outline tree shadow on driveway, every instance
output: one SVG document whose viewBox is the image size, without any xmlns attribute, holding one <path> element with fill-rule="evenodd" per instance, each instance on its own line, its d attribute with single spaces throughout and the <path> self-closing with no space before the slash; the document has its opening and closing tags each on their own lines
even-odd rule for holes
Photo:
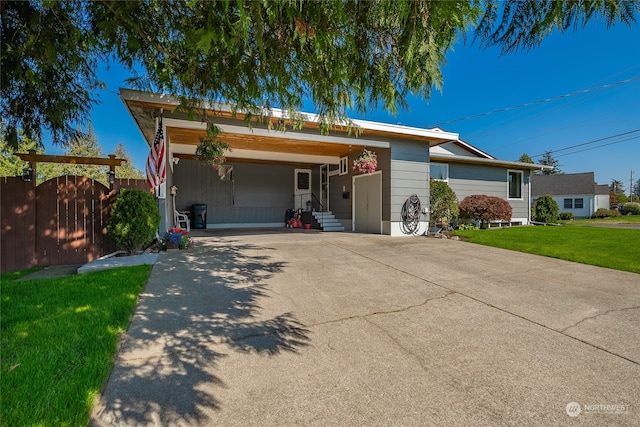
<svg viewBox="0 0 640 427">
<path fill-rule="evenodd" d="M 309 342 L 308 331 L 290 311 L 271 317 L 262 316 L 260 301 L 269 297 L 268 280 L 285 269 L 286 263 L 274 261 L 269 253 L 272 249 L 227 241 L 223 243 L 204 239 L 191 250 L 162 254 L 152 271 L 149 281 L 139 303 L 130 328 L 124 339 L 117 361 L 93 420 L 93 425 L 174 425 L 204 422 L 208 419 L 207 412 L 221 408 L 223 404 L 216 399 L 215 390 L 226 385 L 214 374 L 219 360 L 226 356 L 222 349 L 276 356 L 281 352 L 296 352 Z"/>
</svg>

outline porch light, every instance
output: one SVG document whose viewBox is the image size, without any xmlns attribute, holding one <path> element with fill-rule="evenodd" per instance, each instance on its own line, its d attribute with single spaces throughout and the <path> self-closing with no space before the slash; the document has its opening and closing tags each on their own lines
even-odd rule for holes
<svg viewBox="0 0 640 427">
<path fill-rule="evenodd" d="M 33 180 L 33 168 L 29 167 L 25 168 L 23 168 L 23 171 L 22 178 L 24 182 L 29 182 Z"/>
</svg>

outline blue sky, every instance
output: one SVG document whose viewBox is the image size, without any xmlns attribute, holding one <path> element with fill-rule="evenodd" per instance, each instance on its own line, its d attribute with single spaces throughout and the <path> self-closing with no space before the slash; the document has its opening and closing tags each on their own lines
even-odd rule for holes
<svg viewBox="0 0 640 427">
<path fill-rule="evenodd" d="M 552 153 L 565 173 L 594 172 L 598 184 L 609 184 L 613 178 L 622 181 L 628 193 L 630 172 L 634 170 L 634 182 L 640 179 L 640 130 L 640 108 L 640 24 L 630 28 L 620 23 L 610 30 L 601 22 L 595 21 L 585 29 L 549 35 L 536 50 L 500 56 L 498 49 L 481 50 L 477 45 L 458 43 L 447 56 L 442 93 L 435 90 L 429 102 L 414 98 L 410 100 L 410 110 L 392 116 L 382 111 L 371 112 L 365 116 L 354 115 L 355 118 L 427 128 L 435 126 L 460 134 L 461 139 L 500 159 L 516 160 L 525 152 L 534 158 L 548 150 L 562 150 Z M 137 168 L 143 170 L 148 150 L 143 138 L 118 95 L 118 88 L 126 86 L 123 81 L 129 75 L 115 64 L 108 69 L 102 66 L 98 75 L 109 87 L 99 95 L 102 103 L 93 109 L 91 119 L 99 142 L 106 153 L 111 153 L 117 143 L 122 142 L 132 157 Z M 61 153 L 61 148 L 47 146 L 47 153 Z M 530 103 L 534 105 L 520 108 L 510 108 Z M 560 149 L 583 144 L 573 149 Z M 509 111 L 485 114 L 504 109 Z M 610 137 L 628 132 L 626 136 Z"/>
</svg>

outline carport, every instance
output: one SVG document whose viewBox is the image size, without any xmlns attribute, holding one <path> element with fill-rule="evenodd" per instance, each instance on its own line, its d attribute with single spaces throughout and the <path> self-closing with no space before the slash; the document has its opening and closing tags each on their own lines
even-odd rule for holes
<svg viewBox="0 0 640 427">
<path fill-rule="evenodd" d="M 207 228 L 246 228 L 282 226 L 285 210 L 295 208 L 330 214 L 347 230 L 365 230 L 369 232 L 396 235 L 402 234 L 400 213 L 403 202 L 414 193 L 428 206 L 428 177 L 429 147 L 458 139 L 458 135 L 437 129 L 425 129 L 356 120 L 352 124 L 359 129 L 357 138 L 346 126 L 332 128 L 327 136 L 321 134 L 317 115 L 305 114 L 301 129 L 284 132 L 276 131 L 265 125 L 255 124 L 249 127 L 242 112 L 234 115 L 229 105 L 203 105 L 203 110 L 223 132 L 218 137 L 232 148 L 226 155 L 226 171 L 233 170 L 233 174 L 223 174 L 197 162 L 194 156 L 196 148 L 202 138 L 206 138 L 206 124 L 177 111 L 178 102 L 170 97 L 121 88 L 121 97 L 148 144 L 152 143 L 156 130 L 156 119 L 162 111 L 164 133 L 167 146 L 167 180 L 165 188 L 159 192 L 160 201 L 165 200 L 167 187 L 177 186 L 176 205 L 180 211 L 196 203 L 208 204 L 209 209 Z M 370 180 L 356 174 L 352 169 L 353 161 L 365 147 L 377 154 L 379 176 Z M 369 190 L 357 192 L 353 187 L 356 182 L 364 183 L 369 181 L 378 183 L 381 202 L 375 201 L 375 206 L 354 198 L 356 194 L 368 194 Z M 308 193 L 300 193 L 297 170 L 310 170 Z M 281 122 L 292 124 L 285 111 L 274 110 L 270 112 L 272 123 Z M 163 210 L 168 223 L 173 217 L 173 205 L 165 202 Z M 368 218 L 366 225 L 359 226 L 356 218 Z M 421 221 L 425 231 L 428 218 L 424 214 Z"/>
</svg>

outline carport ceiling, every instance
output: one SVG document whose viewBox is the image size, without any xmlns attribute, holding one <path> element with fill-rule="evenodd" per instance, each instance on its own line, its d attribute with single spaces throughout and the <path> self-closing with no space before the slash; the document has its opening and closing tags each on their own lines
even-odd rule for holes
<svg viewBox="0 0 640 427">
<path fill-rule="evenodd" d="M 361 144 L 354 144 L 346 145 L 316 141 L 312 139 L 303 140 L 287 138 L 287 133 L 273 132 L 274 136 L 267 137 L 262 135 L 243 134 L 230 132 L 221 132 L 219 139 L 229 144 L 233 150 L 246 150 L 272 152 L 280 152 L 324 156 L 341 157 L 360 150 L 365 146 Z M 167 133 L 172 144 L 177 144 L 191 146 L 197 146 L 201 138 L 206 138 L 206 131 L 197 129 L 189 129 L 167 126 Z M 232 152 L 228 157 L 234 157 Z"/>
</svg>

